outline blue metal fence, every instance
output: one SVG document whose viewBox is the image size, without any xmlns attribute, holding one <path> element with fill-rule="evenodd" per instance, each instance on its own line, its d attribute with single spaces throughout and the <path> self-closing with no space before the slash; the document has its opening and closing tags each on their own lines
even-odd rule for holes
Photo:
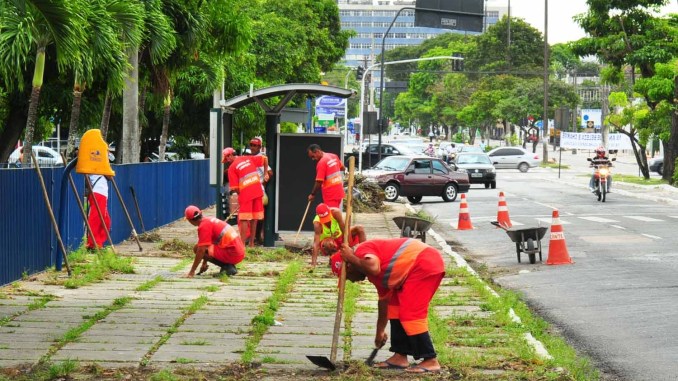
<svg viewBox="0 0 678 381">
<path fill-rule="evenodd" d="M 58 245 L 54 234 L 38 177 L 34 169 L 0 169 L 0 286 L 18 279 L 25 273 L 31 274 L 55 265 Z M 174 162 L 129 164 L 112 166 L 116 173 L 115 180 L 138 233 L 142 231 L 131 194 L 130 186 L 134 187 L 146 230 L 150 230 L 181 218 L 185 207 L 190 203 L 203 208 L 215 203 L 215 190 L 209 186 L 209 160 L 187 160 Z M 55 216 L 60 222 L 60 232 L 68 251 L 76 249 L 83 243 L 84 224 L 73 193 L 67 183 L 64 203 L 60 202 L 61 192 L 61 183 L 64 178 L 64 167 L 41 169 Z M 111 235 L 115 244 L 131 237 L 131 229 L 112 184 L 109 187 L 109 213 L 111 217 Z M 84 177 L 72 171 L 72 175 L 81 197 L 84 189 Z M 61 205 L 63 205 L 62 218 L 59 219 Z"/>
</svg>

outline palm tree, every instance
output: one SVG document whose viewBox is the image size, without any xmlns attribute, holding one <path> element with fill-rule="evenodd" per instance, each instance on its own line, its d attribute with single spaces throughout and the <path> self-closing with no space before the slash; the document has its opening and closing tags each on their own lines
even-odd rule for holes
<svg viewBox="0 0 678 381">
<path fill-rule="evenodd" d="M 21 87 L 21 82 L 13 83 L 11 79 L 12 75 L 21 78 L 21 72 L 22 68 L 32 63 L 34 65 L 32 87 L 24 137 L 24 151 L 30 153 L 32 149 L 39 98 L 43 82 L 47 47 L 54 44 L 57 55 L 56 60 L 61 71 L 81 60 L 79 54 L 84 41 L 81 16 L 74 8 L 74 2 L 67 2 L 63 0 L 0 0 L 0 65 L 7 83 Z M 32 62 L 31 57 L 35 57 Z"/>
</svg>

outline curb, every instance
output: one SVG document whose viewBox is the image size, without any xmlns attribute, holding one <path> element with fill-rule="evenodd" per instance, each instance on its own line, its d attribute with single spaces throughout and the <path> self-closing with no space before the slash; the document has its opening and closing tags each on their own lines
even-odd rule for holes
<svg viewBox="0 0 678 381">
<path fill-rule="evenodd" d="M 433 228 L 429 228 L 428 234 L 435 239 L 437 243 L 441 246 L 443 252 L 451 257 L 456 262 L 457 266 L 465 269 L 479 280 L 481 281 L 485 289 L 492 295 L 499 298 L 499 294 L 485 283 L 476 271 L 470 266 L 466 260 L 449 246 L 442 236 L 440 236 Z M 553 358 L 548 352 L 543 344 L 538 340 L 528 331 L 524 336 L 524 337 L 527 342 L 534 350 L 537 355 L 543 359 L 549 360 Z M 512 308 L 509 311 L 509 315 L 512 321 L 518 324 L 523 324 L 520 318 Z M 405 204 L 406 208 L 412 213 L 416 212 L 410 204 Z"/>
</svg>

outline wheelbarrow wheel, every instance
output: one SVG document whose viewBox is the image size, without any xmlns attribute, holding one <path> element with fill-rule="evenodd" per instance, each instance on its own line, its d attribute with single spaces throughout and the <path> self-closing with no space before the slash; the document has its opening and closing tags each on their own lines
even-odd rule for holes
<svg viewBox="0 0 678 381">
<path fill-rule="evenodd" d="M 528 254 L 530 263 L 533 264 L 537 263 L 536 262 L 536 252 L 534 242 L 532 238 L 528 238 L 527 243 L 526 241 L 527 250 L 526 250 Z"/>
</svg>

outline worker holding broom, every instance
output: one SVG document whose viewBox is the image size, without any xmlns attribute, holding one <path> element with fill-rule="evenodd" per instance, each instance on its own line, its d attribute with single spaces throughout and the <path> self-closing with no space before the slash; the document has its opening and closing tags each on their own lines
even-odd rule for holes
<svg viewBox="0 0 678 381">
<path fill-rule="evenodd" d="M 331 257 L 331 268 L 335 274 L 340 275 L 342 260 L 346 261 L 346 279 L 355 282 L 361 281 L 367 278 L 376 288 L 379 296 L 378 307 L 378 318 L 376 326 L 375 345 L 380 348 L 386 341 L 388 337 L 385 332 L 386 324 L 390 321 L 391 335 L 391 351 L 395 353 L 387 360 L 373 366 L 384 369 L 401 369 L 411 373 L 433 373 L 442 371 L 429 334 L 428 321 L 428 311 L 429 305 L 445 274 L 445 268 L 442 256 L 436 249 L 418 240 L 409 238 L 396 239 L 376 239 L 363 242 L 354 250 L 347 245 L 342 245 L 341 250 Z M 336 250 L 336 243 L 330 239 L 325 239 L 321 245 L 323 251 Z M 410 365 L 407 356 L 412 356 L 415 360 L 422 359 L 418 364 Z"/>
<path fill-rule="evenodd" d="M 339 208 L 330 208 L 326 203 L 320 203 L 316 208 L 316 215 L 313 221 L 314 231 L 314 236 L 311 266 L 317 265 L 317 257 L 320 250 L 320 243 L 326 238 L 330 238 L 334 240 L 337 248 L 340 248 L 343 242 L 345 225 L 342 212 Z M 355 225 L 350 228 L 349 245 L 351 247 L 366 240 L 366 236 L 364 228 L 360 225 Z M 332 255 L 336 251 L 327 254 Z"/>
<path fill-rule="evenodd" d="M 311 144 L 307 149 L 308 157 L 317 162 L 316 167 L 316 176 L 314 186 L 308 198 L 309 203 L 313 200 L 318 189 L 320 188 L 322 193 L 323 202 L 330 207 L 341 208 L 341 203 L 345 196 L 343 184 L 343 172 L 345 168 L 341 160 L 335 154 L 323 152 L 321 148 L 318 144 Z"/>
<path fill-rule="evenodd" d="M 185 219 L 194 226 L 198 227 L 198 241 L 193 249 L 195 256 L 193 263 L 189 272 L 185 277 L 192 278 L 195 274 L 198 264 L 203 263 L 198 274 L 205 272 L 208 268 L 207 262 L 213 263 L 221 268 L 220 275 L 224 274 L 231 276 L 237 274 L 237 270 L 235 266 L 243 260 L 245 255 L 245 247 L 243 242 L 235 229 L 225 222 L 216 218 L 204 218 L 200 209 L 190 204 L 185 210 Z"/>
</svg>

